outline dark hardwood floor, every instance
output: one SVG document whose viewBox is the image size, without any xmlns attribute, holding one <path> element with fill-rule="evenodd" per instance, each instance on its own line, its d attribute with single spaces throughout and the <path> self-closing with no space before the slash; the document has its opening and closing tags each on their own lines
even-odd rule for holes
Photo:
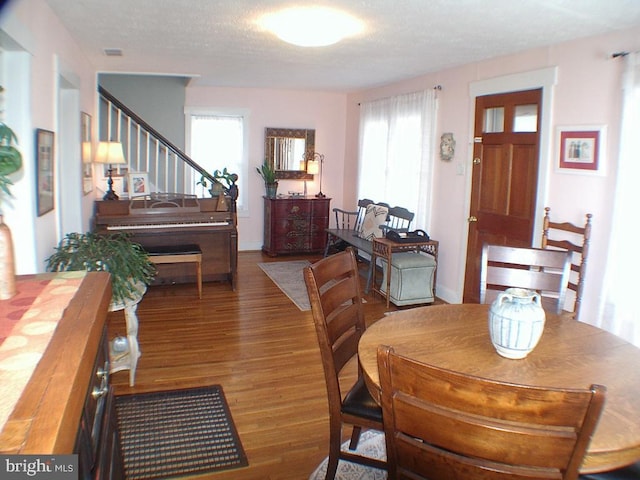
<svg viewBox="0 0 640 480">
<path fill-rule="evenodd" d="M 254 479 L 305 480 L 327 454 L 328 436 L 328 416 L 324 378 L 311 312 L 301 312 L 258 267 L 259 262 L 307 259 L 313 263 L 319 256 L 270 258 L 259 252 L 239 252 L 238 291 L 233 292 L 228 283 L 204 283 L 202 300 L 198 299 L 196 285 L 184 285 L 151 287 L 139 305 L 139 340 L 142 353 L 138 366 L 135 387 L 128 387 L 128 371 L 115 373 L 112 378 L 116 394 L 166 390 L 214 384 L 222 385 L 249 462 L 249 467 L 198 477 L 235 480 Z M 386 309 L 382 299 L 367 295 L 365 309 L 368 324 L 383 316 Z M 109 338 L 126 332 L 123 311 L 109 313 Z M 354 367 L 343 381 L 353 381 Z"/>
</svg>

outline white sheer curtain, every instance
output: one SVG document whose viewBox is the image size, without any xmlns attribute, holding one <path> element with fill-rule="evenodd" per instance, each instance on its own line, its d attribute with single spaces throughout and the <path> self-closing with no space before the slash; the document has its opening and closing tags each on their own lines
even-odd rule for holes
<svg viewBox="0 0 640 480">
<path fill-rule="evenodd" d="M 623 80 L 623 105 L 619 160 L 618 161 L 617 182 L 609 253 L 605 278 L 604 306 L 601 318 L 601 327 L 616 334 L 640 347 L 640 306 L 638 302 L 638 294 L 637 281 L 640 275 L 640 258 L 638 250 L 638 242 L 636 221 L 640 204 L 640 190 L 637 183 L 640 178 L 640 136 L 638 132 L 640 128 L 640 54 L 628 54 L 624 60 L 626 64 Z"/>
<path fill-rule="evenodd" d="M 430 90 L 413 93 L 369 102 L 361 104 L 358 198 L 366 198 L 396 206 L 405 207 L 416 214 L 413 227 L 428 230 L 431 204 L 431 192 L 437 104 L 435 91 Z"/>
<path fill-rule="evenodd" d="M 244 186 L 247 169 L 247 155 L 245 147 L 245 118 L 241 115 L 225 115 L 213 113 L 209 114 L 194 114 L 190 116 L 190 157 L 210 173 L 227 168 L 229 172 L 236 173 L 240 176 L 237 183 L 239 190 L 239 196 L 237 202 L 238 210 L 245 210 L 247 206 L 247 196 Z M 209 196 L 204 190 L 200 195 Z"/>
</svg>

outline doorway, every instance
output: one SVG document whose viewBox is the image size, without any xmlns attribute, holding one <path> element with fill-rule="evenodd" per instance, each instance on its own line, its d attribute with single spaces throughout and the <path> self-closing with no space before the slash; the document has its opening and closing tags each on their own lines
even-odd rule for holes
<svg viewBox="0 0 640 480">
<path fill-rule="evenodd" d="M 55 207 L 57 218 L 56 241 L 60 241 L 67 232 L 83 232 L 82 202 L 77 198 L 82 196 L 82 163 L 80 157 L 80 96 L 79 89 L 64 76 L 60 74 L 58 88 L 58 116 L 56 145 L 57 143 L 57 163 L 55 171 L 56 178 L 55 189 L 56 194 Z"/>
<path fill-rule="evenodd" d="M 540 156 L 540 144 L 542 89 L 534 89 L 517 92 L 477 96 L 474 123 L 473 164 L 470 207 L 468 221 L 468 235 L 463 302 L 479 303 L 480 257 L 483 243 L 531 247 L 535 230 Z"/>
</svg>

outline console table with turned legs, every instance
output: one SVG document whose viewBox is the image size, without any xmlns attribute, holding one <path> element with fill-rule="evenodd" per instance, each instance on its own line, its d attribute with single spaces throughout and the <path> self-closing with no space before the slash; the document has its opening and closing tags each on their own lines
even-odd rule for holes
<svg viewBox="0 0 640 480">
<path fill-rule="evenodd" d="M 136 370 L 138 361 L 141 355 L 137 336 L 139 323 L 137 315 L 137 308 L 139 303 L 142 299 L 147 288 L 144 283 L 138 283 L 133 297 L 117 303 L 111 303 L 108 311 L 113 312 L 124 310 L 127 333 L 127 346 L 125 350 L 119 351 L 114 347 L 115 339 L 109 342 L 110 372 L 113 373 L 124 370 L 129 370 L 129 385 L 134 387 Z"/>
</svg>

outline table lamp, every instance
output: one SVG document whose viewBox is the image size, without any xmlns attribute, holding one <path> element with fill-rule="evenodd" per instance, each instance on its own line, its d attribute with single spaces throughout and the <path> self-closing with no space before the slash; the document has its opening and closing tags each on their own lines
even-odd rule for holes
<svg viewBox="0 0 640 480">
<path fill-rule="evenodd" d="M 319 193 L 315 195 L 318 198 L 323 198 L 327 196 L 322 192 L 322 173 L 323 169 L 324 155 L 314 152 L 311 156 L 310 154 L 307 163 L 307 173 L 315 175 L 319 173 L 320 177 L 319 189 Z"/>
<path fill-rule="evenodd" d="M 103 200 L 118 200 L 119 198 L 113 189 L 112 169 L 112 165 L 119 164 L 125 164 L 127 163 L 124 157 L 122 145 L 120 142 L 99 142 L 94 161 L 94 163 L 103 164 L 109 164 L 108 177 L 108 189 L 103 198 Z"/>
</svg>

